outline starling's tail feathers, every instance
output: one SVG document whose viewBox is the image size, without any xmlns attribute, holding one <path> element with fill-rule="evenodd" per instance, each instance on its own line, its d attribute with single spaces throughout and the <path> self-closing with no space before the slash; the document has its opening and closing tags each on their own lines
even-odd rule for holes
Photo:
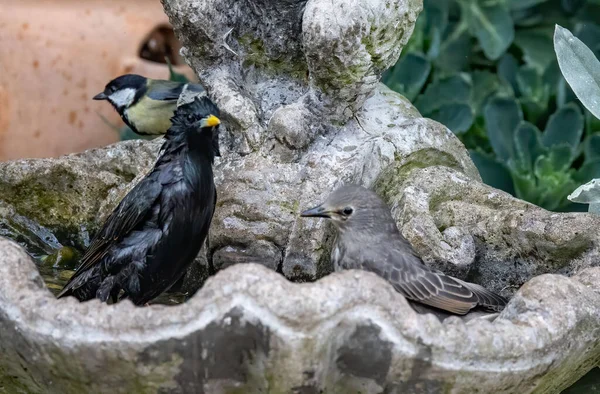
<svg viewBox="0 0 600 394">
<path fill-rule="evenodd" d="M 423 269 L 419 266 L 413 265 L 405 268 L 404 274 L 400 280 L 387 279 L 391 281 L 395 288 L 405 295 L 409 299 L 433 307 L 456 314 L 462 315 L 479 306 L 487 310 L 500 311 L 507 302 L 504 298 L 478 285 L 462 281 L 444 274 Z"/>
<path fill-rule="evenodd" d="M 458 282 L 473 292 L 473 293 L 478 299 L 477 305 L 489 310 L 497 312 L 503 310 L 507 303 L 507 300 L 503 297 L 479 285 L 472 283 L 462 281 L 458 279 L 454 279 Z"/>
</svg>

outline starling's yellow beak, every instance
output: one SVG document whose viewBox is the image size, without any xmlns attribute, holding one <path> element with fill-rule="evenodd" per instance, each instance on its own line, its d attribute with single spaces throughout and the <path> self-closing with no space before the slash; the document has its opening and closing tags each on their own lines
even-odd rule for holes
<svg viewBox="0 0 600 394">
<path fill-rule="evenodd" d="M 202 128 L 209 127 L 213 127 L 217 126 L 221 123 L 219 119 L 215 116 L 213 115 L 209 115 L 209 116 L 201 120 L 201 126 Z"/>
<path fill-rule="evenodd" d="M 301 218 L 302 217 L 319 217 L 330 218 L 330 211 L 323 207 L 323 205 L 319 205 L 319 206 L 306 210 L 300 213 Z"/>
</svg>

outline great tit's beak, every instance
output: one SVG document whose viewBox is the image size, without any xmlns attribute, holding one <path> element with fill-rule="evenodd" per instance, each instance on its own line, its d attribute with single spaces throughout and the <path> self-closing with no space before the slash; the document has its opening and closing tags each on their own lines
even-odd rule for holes
<svg viewBox="0 0 600 394">
<path fill-rule="evenodd" d="M 103 92 L 101 92 L 93 97 L 93 100 L 105 100 L 109 97 Z"/>
<path fill-rule="evenodd" d="M 220 121 L 217 117 L 213 115 L 209 115 L 209 116 L 201 120 L 201 128 L 212 127 L 218 126 L 221 122 Z"/>
<path fill-rule="evenodd" d="M 319 206 L 306 210 L 300 213 L 301 218 L 302 217 L 318 217 L 331 218 L 330 213 L 331 212 L 322 206 L 324 205 L 319 205 Z"/>
</svg>

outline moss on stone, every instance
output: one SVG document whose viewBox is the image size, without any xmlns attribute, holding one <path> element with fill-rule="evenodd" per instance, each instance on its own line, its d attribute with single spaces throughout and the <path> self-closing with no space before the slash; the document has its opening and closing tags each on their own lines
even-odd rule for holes
<svg viewBox="0 0 600 394">
<path fill-rule="evenodd" d="M 247 49 L 246 57 L 243 63 L 244 67 L 254 66 L 271 72 L 275 74 L 290 74 L 293 78 L 304 79 L 307 72 L 306 62 L 298 60 L 283 56 L 275 58 L 269 56 L 264 43 L 261 39 L 249 34 L 239 36 L 239 43 Z"/>
<path fill-rule="evenodd" d="M 387 166 L 378 178 L 374 186 L 375 191 L 387 201 L 393 198 L 402 187 L 403 184 L 413 170 L 435 166 L 446 166 L 461 171 L 462 167 L 452 155 L 432 148 L 417 151 L 403 158 L 396 153 L 394 162 Z"/>
</svg>

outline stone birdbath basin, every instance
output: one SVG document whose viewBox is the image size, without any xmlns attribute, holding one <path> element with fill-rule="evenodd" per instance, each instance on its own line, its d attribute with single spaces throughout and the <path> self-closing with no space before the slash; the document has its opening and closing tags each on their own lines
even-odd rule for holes
<svg viewBox="0 0 600 394">
<path fill-rule="evenodd" d="M 550 213 L 483 184 L 463 145 L 442 125 L 421 117 L 410 103 L 378 82 L 381 73 L 396 61 L 422 7 L 420 0 L 325 1 L 317 0 L 163 0 L 165 10 L 183 45 L 183 55 L 222 110 L 224 121 L 223 154 L 216 168 L 219 198 L 208 245 L 188 273 L 182 288 L 190 294 L 200 288 L 184 305 L 137 308 L 127 301 L 111 306 L 68 299 L 56 300 L 44 283 L 36 264 L 19 244 L 44 250 L 67 245 L 83 249 L 100 221 L 154 162 L 160 141 L 129 141 L 56 159 L 19 160 L 0 164 L 0 231 L 18 242 L 0 239 L 0 391 L 36 393 L 350 393 L 558 393 L 600 363 L 600 256 L 597 215 Z M 441 321 L 431 314 L 417 315 L 394 289 L 372 273 L 352 271 L 330 274 L 331 228 L 321 221 L 298 219 L 299 211 L 320 201 L 337 185 L 354 181 L 373 188 L 388 201 L 400 228 L 428 264 L 512 298 L 508 307 L 493 320 L 449 318 Z"/>
</svg>

